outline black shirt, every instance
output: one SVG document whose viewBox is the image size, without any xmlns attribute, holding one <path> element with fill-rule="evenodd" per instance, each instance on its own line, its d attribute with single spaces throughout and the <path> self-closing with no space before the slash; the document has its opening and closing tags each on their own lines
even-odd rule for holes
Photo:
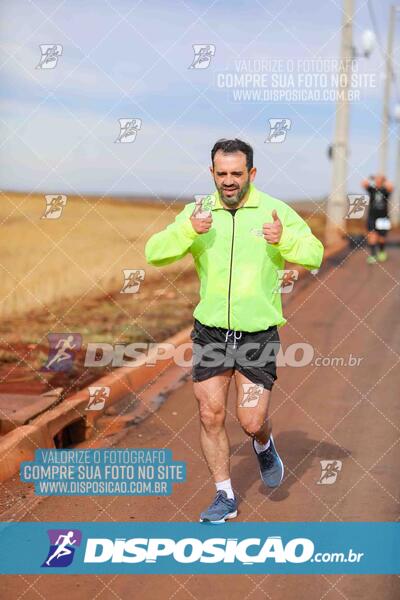
<svg viewBox="0 0 400 600">
<path fill-rule="evenodd" d="M 377 188 L 374 186 L 370 186 L 366 189 L 369 196 L 369 217 L 388 217 L 388 201 L 390 196 L 390 192 L 384 187 Z"/>
</svg>

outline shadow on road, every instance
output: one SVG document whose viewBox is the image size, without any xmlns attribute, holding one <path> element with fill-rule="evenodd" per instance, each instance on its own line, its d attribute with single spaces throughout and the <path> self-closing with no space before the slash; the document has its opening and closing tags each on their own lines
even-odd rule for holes
<svg viewBox="0 0 400 600">
<path fill-rule="evenodd" d="M 316 460 L 344 460 L 350 455 L 350 451 L 332 443 L 309 438 L 305 432 L 297 430 L 279 433 L 274 439 L 277 448 L 285 466 L 285 475 L 284 480 L 279 488 L 269 490 L 260 482 L 260 493 L 269 497 L 271 501 L 281 502 L 288 497 L 291 486 L 298 480 L 302 480 L 304 474 Z M 242 499 L 246 498 L 247 491 L 255 482 L 260 481 L 258 466 L 253 452 L 249 444 L 245 444 L 236 454 L 244 458 L 232 468 L 232 480 L 237 482 L 235 488 Z M 230 448 L 233 455 L 239 445 Z M 316 471 L 316 477 L 320 473 Z"/>
</svg>

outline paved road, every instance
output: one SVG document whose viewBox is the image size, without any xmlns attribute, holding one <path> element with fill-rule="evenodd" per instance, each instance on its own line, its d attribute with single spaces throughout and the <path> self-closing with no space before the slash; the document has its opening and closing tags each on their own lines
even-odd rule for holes
<svg viewBox="0 0 400 600">
<path fill-rule="evenodd" d="M 369 266 L 365 264 L 365 251 L 358 250 L 330 269 L 324 270 L 307 287 L 301 284 L 285 309 L 289 324 L 280 332 L 283 348 L 298 342 L 312 344 L 316 356 L 347 358 L 351 355 L 362 359 L 359 366 L 317 366 L 313 364 L 299 368 L 281 367 L 272 402 L 272 411 L 275 440 L 286 466 L 286 477 L 280 488 L 271 492 L 262 487 L 250 445 L 235 421 L 233 389 L 230 394 L 228 425 L 232 448 L 232 479 L 240 500 L 239 521 L 391 521 L 399 518 L 400 412 L 400 350 L 399 287 L 400 250 L 390 248 L 390 261 L 383 265 Z M 392 600 L 400 598 L 400 578 L 393 576 L 239 576 L 143 576 L 15 577 L 4 577 L 2 599 L 18 598 L 31 585 L 24 598 L 67 598 L 71 600 L 95 597 L 100 600 L 108 598 L 172 599 L 289 600 L 379 599 Z M 128 434 L 120 445 L 127 447 L 167 447 L 173 449 L 174 459 L 188 461 L 188 483 L 177 486 L 171 498 L 56 498 L 46 499 L 25 516 L 25 520 L 39 520 L 194 521 L 215 492 L 200 452 L 196 406 L 189 383 L 174 392 L 158 412 Z M 318 485 L 321 460 L 342 460 L 342 469 L 333 485 Z"/>
</svg>

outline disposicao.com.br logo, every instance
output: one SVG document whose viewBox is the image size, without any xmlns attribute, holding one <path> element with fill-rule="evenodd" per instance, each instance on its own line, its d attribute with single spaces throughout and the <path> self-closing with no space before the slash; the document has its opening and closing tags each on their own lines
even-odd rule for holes
<svg viewBox="0 0 400 600">
<path fill-rule="evenodd" d="M 264 563 L 268 558 L 280 563 L 301 563 L 310 560 L 314 553 L 314 543 L 308 538 L 296 538 L 289 541 L 284 545 L 281 536 L 271 536 L 263 540 L 259 538 L 238 539 L 217 537 L 204 540 L 193 538 L 185 538 L 178 540 L 167 538 L 133 538 L 129 539 L 121 538 L 113 540 L 109 539 L 91 538 L 87 540 L 84 563 L 102 563 L 110 561 L 114 563 L 154 563 L 166 557 L 171 557 L 176 562 L 186 564 L 198 562 L 203 563 L 233 563 L 237 561 L 246 564 Z"/>
<path fill-rule="evenodd" d="M 314 542 L 307 537 L 283 536 L 278 535 L 246 537 L 233 535 L 225 536 L 196 537 L 192 535 L 164 537 L 158 536 L 150 537 L 143 532 L 135 537 L 87 537 L 78 555 L 75 551 L 82 541 L 81 530 L 49 530 L 50 546 L 47 556 L 41 567 L 68 567 L 75 560 L 72 568 L 73 572 L 144 572 L 151 566 L 152 572 L 163 573 L 192 569 L 196 572 L 231 572 L 231 569 L 285 569 L 281 572 L 294 572 L 303 565 L 310 564 L 310 572 L 323 572 L 326 564 L 345 563 L 360 564 L 365 554 L 354 551 L 349 546 L 343 551 L 316 551 Z"/>
</svg>

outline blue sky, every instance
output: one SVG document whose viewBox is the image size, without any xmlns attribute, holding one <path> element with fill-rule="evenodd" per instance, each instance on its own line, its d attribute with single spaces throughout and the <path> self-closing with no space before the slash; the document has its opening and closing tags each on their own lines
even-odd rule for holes
<svg viewBox="0 0 400 600">
<path fill-rule="evenodd" d="M 1 54 L 0 58 L 1 148 L 0 153 L 1 185 L 3 189 L 50 193 L 97 193 L 109 195 L 162 195 L 186 197 L 211 191 L 213 187 L 208 170 L 210 149 L 217 138 L 240 136 L 253 145 L 258 169 L 257 186 L 283 200 L 326 195 L 330 188 L 331 168 L 326 152 L 334 131 L 335 104 L 331 102 L 234 102 L 226 89 L 219 89 L 216 83 L 218 73 L 233 72 L 235 61 L 259 59 L 307 60 L 338 57 L 342 16 L 340 0 L 276 1 L 171 1 L 83 0 L 51 1 L 3 0 L 1 7 Z M 350 163 L 348 191 L 359 191 L 359 180 L 377 169 L 383 89 L 383 56 L 377 47 L 369 60 L 358 59 L 359 72 L 373 74 L 376 85 L 361 90 L 361 99 L 353 103 L 351 109 Z M 284 144 L 266 144 L 268 118 L 291 118 L 292 125 Z M 119 132 L 118 118 L 141 118 L 143 124 L 133 144 L 114 144 Z M 193 57 L 192 44 L 215 43 L 216 51 L 208 69 L 188 69 Z M 36 69 L 40 56 L 39 44 L 62 44 L 63 52 L 55 69 Z M 354 41 L 359 46 L 362 31 L 372 27 L 366 3 L 360 0 L 355 2 Z M 389 2 L 372 0 L 382 39 L 386 38 Z M 393 177 L 397 130 L 394 124 L 391 128 L 390 166 L 389 175 Z"/>
</svg>

